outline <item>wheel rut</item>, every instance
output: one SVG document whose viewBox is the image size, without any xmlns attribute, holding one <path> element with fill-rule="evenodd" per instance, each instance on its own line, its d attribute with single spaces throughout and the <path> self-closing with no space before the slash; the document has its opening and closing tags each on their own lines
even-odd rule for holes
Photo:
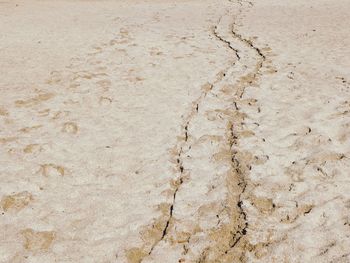
<svg viewBox="0 0 350 263">
<path fill-rule="evenodd" d="M 239 16 L 245 6 L 241 1 L 235 4 L 230 1 L 237 9 L 233 8 L 221 17 L 216 26 L 212 27 L 212 35 L 231 53 L 235 62 L 218 73 L 215 82 L 203 84 L 201 95 L 193 102 L 190 110 L 184 118 L 178 142 L 172 150 L 172 156 L 176 169 L 176 178 L 171 182 L 172 188 L 172 202 L 168 206 L 168 211 L 161 221 L 163 227 L 158 228 L 159 236 L 149 247 L 142 247 L 143 255 L 133 262 L 160 262 L 166 257 L 172 262 L 216 262 L 232 262 L 238 259 L 240 263 L 245 261 L 244 251 L 250 243 L 244 238 L 249 230 L 248 216 L 245 211 L 243 198 L 248 182 L 246 178 L 251 166 L 248 154 L 239 150 L 240 133 L 248 132 L 244 124 L 246 114 L 240 111 L 239 105 L 243 99 L 245 89 L 251 86 L 258 85 L 266 57 L 261 49 L 255 46 L 251 40 L 242 36 L 236 29 L 236 25 L 231 18 Z M 249 1 L 247 8 L 253 6 Z"/>
</svg>

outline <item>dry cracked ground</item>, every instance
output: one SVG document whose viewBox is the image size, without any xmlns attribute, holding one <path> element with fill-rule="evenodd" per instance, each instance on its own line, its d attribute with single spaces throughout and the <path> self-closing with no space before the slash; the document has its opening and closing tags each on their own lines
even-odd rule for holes
<svg viewBox="0 0 350 263">
<path fill-rule="evenodd" d="M 84 262 L 161 263 L 234 263 L 239 262 L 294 263 L 299 262 L 350 263 L 350 107 L 350 2 L 346 0 L 296 0 L 292 1 L 266 0 L 245 1 L 241 0 L 123 0 L 57 0 L 2 0 L 0 7 L 0 263 Z"/>
</svg>

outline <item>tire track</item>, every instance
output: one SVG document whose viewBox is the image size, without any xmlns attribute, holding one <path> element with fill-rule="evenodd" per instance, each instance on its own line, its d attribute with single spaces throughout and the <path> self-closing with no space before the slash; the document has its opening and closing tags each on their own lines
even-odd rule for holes
<svg viewBox="0 0 350 263">
<path fill-rule="evenodd" d="M 245 114 L 241 112 L 238 106 L 247 87 L 258 84 L 260 73 L 266 58 L 260 49 L 250 40 L 244 37 L 235 30 L 235 24 L 230 21 L 233 16 L 232 12 L 227 12 L 219 21 L 212 31 L 212 35 L 233 53 L 236 62 L 220 72 L 216 80 L 212 84 L 208 83 L 204 85 L 200 97 L 193 102 L 191 109 L 185 118 L 182 127 L 181 136 L 173 151 L 173 160 L 176 165 L 177 177 L 174 181 L 172 190 L 173 194 L 172 202 L 169 206 L 165 222 L 160 230 L 161 235 L 152 245 L 138 262 L 160 262 L 166 255 L 170 261 L 186 262 L 230 262 L 234 259 L 244 260 L 244 251 L 249 243 L 244 238 L 248 230 L 248 219 L 244 209 L 243 197 L 248 183 L 246 179 L 251 164 L 245 153 L 239 152 L 239 141 L 240 133 L 247 131 L 244 126 Z M 219 194 L 225 198 L 221 202 L 214 197 L 208 197 L 208 192 L 197 190 L 206 186 L 212 185 L 214 194 Z M 199 221 L 209 222 L 205 227 L 197 225 Z M 193 190 L 193 196 L 188 197 L 188 191 L 190 186 Z M 239 15 L 244 5 L 239 1 Z M 205 167 L 203 173 L 209 176 L 202 176 L 200 167 Z M 218 174 L 218 167 L 225 171 Z M 197 131 L 198 123 L 203 130 Z M 213 176 L 217 182 L 212 183 Z M 212 221 L 215 214 L 215 225 Z"/>
<path fill-rule="evenodd" d="M 214 251 L 215 256 L 211 255 L 209 262 L 215 261 L 216 262 L 245 262 L 245 250 L 254 250 L 245 237 L 249 229 L 248 216 L 244 209 L 244 205 L 243 196 L 245 195 L 248 184 L 247 176 L 251 167 L 252 161 L 248 153 L 241 152 L 239 148 L 240 134 L 241 131 L 250 132 L 244 128 L 244 122 L 247 116 L 244 113 L 242 118 L 237 118 L 233 120 L 228 130 L 228 141 L 231 151 L 231 166 L 233 174 L 227 176 L 235 180 L 238 185 L 232 186 L 228 185 L 230 192 L 231 205 L 236 204 L 236 211 L 233 210 L 231 216 L 231 223 L 227 225 L 223 225 L 222 229 L 226 231 L 229 229 L 230 237 L 222 240 L 216 244 L 217 251 L 212 248 L 208 248 L 201 256 L 206 260 L 198 260 L 198 262 L 208 262 L 210 251 Z M 240 111 L 238 105 L 241 101 L 247 87 L 258 85 L 261 75 L 262 69 L 266 60 L 266 57 L 262 50 L 254 44 L 252 40 L 244 37 L 236 30 L 236 23 L 234 22 L 231 27 L 231 32 L 234 39 L 242 43 L 245 47 L 237 49 L 237 56 L 239 59 L 237 66 L 246 66 L 250 69 L 238 79 L 235 85 L 235 92 L 234 103 L 236 111 Z M 253 6 L 253 2 L 248 2 L 249 7 Z M 250 57 L 246 54 L 250 52 L 254 52 Z M 231 46 L 233 42 L 222 40 L 226 43 L 229 42 Z M 243 2 L 239 1 L 239 5 L 243 6 Z M 242 14 L 242 7 L 238 13 Z M 224 251 L 220 247 L 227 247 Z M 252 57 L 255 62 L 249 61 Z"/>
<path fill-rule="evenodd" d="M 205 99 L 207 95 L 211 92 L 213 88 L 216 84 L 221 82 L 226 75 L 227 70 L 233 66 L 234 64 L 219 72 L 216 79 L 212 84 L 208 82 L 202 86 L 202 93 L 196 100 L 192 102 L 192 106 L 191 110 L 184 119 L 184 124 L 182 125 L 182 129 L 180 138 L 182 138 L 177 144 L 174 148 L 174 160 L 172 160 L 176 163 L 176 167 L 179 176 L 175 180 L 173 192 L 173 199 L 169 209 L 168 217 L 165 224 L 164 228 L 162 231 L 162 235 L 160 239 L 154 243 L 147 255 L 150 256 L 155 248 L 159 243 L 165 239 L 168 234 L 169 228 L 173 220 L 174 209 L 175 209 L 177 200 L 176 199 L 178 192 L 185 180 L 185 178 L 188 174 L 187 170 L 183 163 L 185 153 L 184 149 L 191 149 L 191 143 L 189 140 L 189 127 L 193 118 L 199 113 L 199 110 Z M 235 52 L 237 57 L 239 57 L 235 49 L 228 43 L 226 43 L 229 49 L 231 49 Z M 215 26 L 214 33 L 215 37 L 219 37 L 217 33 L 215 33 L 216 28 Z"/>
<path fill-rule="evenodd" d="M 238 258 L 240 263 L 245 261 L 245 250 L 250 250 L 254 249 L 245 237 L 249 230 L 248 217 L 244 209 L 244 197 L 248 184 L 247 176 L 251 167 L 251 159 L 247 157 L 250 153 L 240 152 L 239 146 L 240 133 L 245 132 L 252 132 L 244 128 L 245 113 L 241 112 L 238 106 L 241 102 L 246 89 L 251 86 L 258 85 L 261 75 L 262 69 L 266 60 L 266 57 L 262 50 L 258 47 L 249 39 L 242 36 L 236 29 L 236 24 L 235 22 L 230 26 L 233 39 L 216 36 L 220 41 L 234 47 L 244 45 L 239 48 L 234 48 L 238 61 L 235 66 L 242 68 L 247 67 L 246 72 L 239 77 L 232 90 L 235 95 L 233 99 L 233 105 L 236 111 L 241 113 L 239 118 L 231 120 L 228 126 L 226 139 L 231 151 L 231 170 L 227 177 L 231 181 L 227 185 L 230 194 L 225 202 L 231 207 L 230 220 L 229 224 L 224 224 L 214 231 L 216 234 L 216 244 L 205 248 L 196 262 L 237 262 Z M 239 16 L 242 12 L 243 3 L 240 0 L 238 3 L 241 7 L 239 11 Z M 252 3 L 248 1 L 248 7 L 253 7 Z"/>
</svg>

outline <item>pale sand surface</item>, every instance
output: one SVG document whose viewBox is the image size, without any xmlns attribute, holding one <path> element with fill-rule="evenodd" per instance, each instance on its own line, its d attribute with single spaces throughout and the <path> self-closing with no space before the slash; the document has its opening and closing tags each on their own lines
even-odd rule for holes
<svg viewBox="0 0 350 263">
<path fill-rule="evenodd" d="M 193 0 L 175 1 L 97 1 L 39 0 L 7 1 L 0 1 L 0 211 L 0 262 L 123 262 L 127 263 L 150 262 L 350 262 L 350 95 L 350 2 L 346 0 L 244 1 Z"/>
</svg>

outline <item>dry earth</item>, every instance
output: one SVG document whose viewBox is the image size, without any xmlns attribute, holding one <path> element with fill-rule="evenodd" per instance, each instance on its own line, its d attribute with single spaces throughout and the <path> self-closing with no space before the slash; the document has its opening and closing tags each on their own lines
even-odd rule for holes
<svg viewBox="0 0 350 263">
<path fill-rule="evenodd" d="M 128 263 L 151 262 L 187 263 L 222 262 L 286 262 L 350 262 L 350 52 L 350 2 L 346 0 L 298 0 L 290 1 L 268 0 L 243 1 L 207 0 L 67 1 L 32 0 L 12 1 L 2 0 L 0 4 L 0 209 L 0 263 L 36 262 L 122 262 Z"/>
</svg>

